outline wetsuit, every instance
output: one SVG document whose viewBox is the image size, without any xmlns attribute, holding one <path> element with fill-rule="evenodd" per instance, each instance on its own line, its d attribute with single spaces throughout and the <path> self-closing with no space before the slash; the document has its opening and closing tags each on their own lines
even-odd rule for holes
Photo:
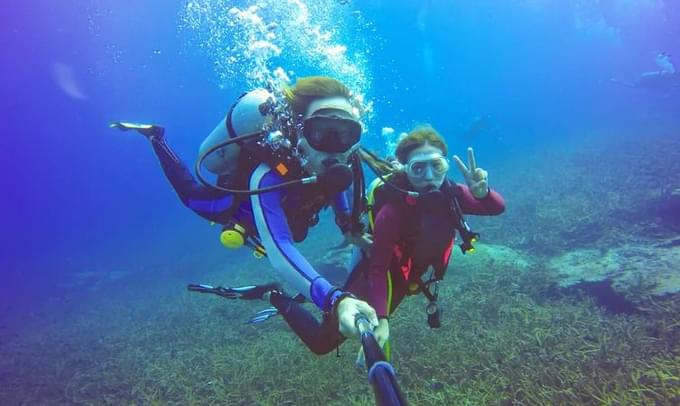
<svg viewBox="0 0 680 406">
<path fill-rule="evenodd" d="M 412 255 L 414 246 L 419 243 L 413 240 L 413 216 L 407 204 L 388 202 L 382 206 L 377 214 L 373 231 L 374 243 L 371 249 L 370 259 L 355 247 L 352 271 L 343 289 L 366 301 L 376 310 L 378 317 L 387 318 L 396 308 L 407 294 L 409 278 L 419 277 L 426 269 L 415 270 L 413 264 L 418 263 Z M 271 302 L 281 312 L 288 323 L 311 351 L 317 354 L 325 354 L 336 348 L 346 339 L 338 333 L 338 322 L 336 314 L 326 314 L 320 323 L 310 313 L 292 300 L 281 295 L 272 295 Z M 501 195 L 492 190 L 482 199 L 475 198 L 467 186 L 457 185 L 459 192 L 457 196 L 463 214 L 482 215 L 496 215 L 504 212 L 505 204 Z M 439 255 L 446 268 L 454 241 L 450 239 Z M 447 224 L 448 219 L 442 219 L 436 224 Z M 451 223 L 444 227 L 454 227 Z M 387 283 L 390 274 L 391 283 Z"/>
<path fill-rule="evenodd" d="M 330 310 L 332 305 L 342 292 L 320 276 L 293 244 L 306 238 L 306 233 L 309 226 L 307 214 L 315 215 L 323 206 L 332 205 L 336 215 L 336 222 L 344 232 L 350 217 L 350 189 L 336 194 L 316 203 L 312 208 L 313 213 L 307 213 L 301 217 L 298 209 L 305 206 L 311 196 L 319 196 L 321 192 L 309 187 L 314 185 L 303 185 L 260 194 L 256 194 L 244 199 L 240 199 L 231 194 L 209 188 L 197 182 L 189 170 L 167 144 L 164 137 L 153 137 L 151 143 L 165 174 L 184 205 L 206 219 L 222 224 L 226 224 L 233 219 L 250 231 L 255 232 L 262 242 L 272 264 L 289 284 L 324 311 Z M 247 185 L 252 189 L 267 187 L 284 182 L 284 179 L 262 162 L 247 175 Z"/>
<path fill-rule="evenodd" d="M 410 217 L 403 212 L 408 209 L 407 205 L 387 201 L 380 209 L 376 216 L 373 233 L 374 241 L 371 251 L 370 261 L 365 261 L 363 265 L 367 266 L 366 281 L 369 288 L 368 299 L 369 304 L 375 309 L 379 318 L 386 318 L 393 312 L 408 292 L 408 281 L 414 278 L 419 278 L 426 269 L 413 269 L 414 259 L 410 254 L 412 248 L 405 244 L 413 230 L 408 227 Z M 466 185 L 457 185 L 459 193 L 457 197 L 463 214 L 480 215 L 498 215 L 504 211 L 505 205 L 503 198 L 500 194 L 492 190 L 481 200 L 474 197 Z M 453 243 L 453 239 L 448 246 L 448 253 L 441 253 L 444 266 L 448 265 L 450 251 Z M 388 283 L 388 273 L 391 277 L 391 283 Z"/>
</svg>

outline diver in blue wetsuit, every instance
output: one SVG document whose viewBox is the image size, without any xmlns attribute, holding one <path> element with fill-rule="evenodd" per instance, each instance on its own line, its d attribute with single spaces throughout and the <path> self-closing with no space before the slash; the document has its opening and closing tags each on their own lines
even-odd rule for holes
<svg viewBox="0 0 680 406">
<path fill-rule="evenodd" d="M 201 145 L 197 171 L 198 181 L 168 145 L 162 127 L 118 122 L 110 126 L 123 130 L 135 130 L 149 138 L 166 176 L 185 205 L 204 218 L 225 225 L 221 238 L 227 247 L 246 243 L 268 259 L 290 285 L 338 323 L 339 332 L 346 336 L 356 335 L 355 318 L 361 312 L 375 325 L 379 324 L 375 312 L 368 304 L 337 288 L 321 277 L 293 244 L 305 239 L 309 228 L 318 222 L 318 212 L 329 205 L 334 209 L 337 224 L 347 240 L 358 245 L 370 244 L 370 240 L 363 231 L 357 211 L 362 202 L 363 180 L 357 149 L 362 130 L 346 86 L 337 80 L 325 77 L 299 78 L 295 85 L 284 90 L 284 100 L 278 101 L 268 90 L 258 89 L 245 94 L 233 105 L 227 116 Z M 283 293 L 275 284 L 230 289 L 234 294 L 246 299 L 269 298 L 296 332 L 306 322 L 291 315 L 288 319 L 286 311 L 293 299 Z M 210 184 L 201 175 L 202 165 L 219 177 L 216 184 Z"/>
</svg>

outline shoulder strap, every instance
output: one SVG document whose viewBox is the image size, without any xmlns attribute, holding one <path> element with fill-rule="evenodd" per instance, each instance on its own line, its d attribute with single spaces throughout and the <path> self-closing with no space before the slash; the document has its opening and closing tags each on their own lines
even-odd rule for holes
<svg viewBox="0 0 680 406">
<path fill-rule="evenodd" d="M 353 175 L 353 202 L 351 212 L 351 231 L 354 233 L 363 231 L 365 226 L 361 221 L 361 216 L 367 209 L 367 205 L 365 193 L 365 180 L 361 164 L 361 159 L 356 151 L 351 158 L 351 167 Z"/>
<path fill-rule="evenodd" d="M 446 180 L 446 193 L 451 195 L 452 203 L 452 210 L 455 217 L 455 226 L 460 236 L 462 241 L 459 246 L 463 254 L 470 252 L 474 252 L 474 248 L 473 243 L 477 241 L 480 237 L 480 233 L 473 232 L 465 220 L 458 198 L 461 192 L 459 186 L 453 182 Z"/>
<path fill-rule="evenodd" d="M 376 194 L 380 194 L 379 189 L 381 189 L 384 185 L 383 181 L 379 178 L 375 178 L 369 186 L 367 196 L 367 206 L 369 225 L 369 229 L 372 233 L 374 226 L 375 222 L 375 218 L 380 208 L 377 203 L 376 198 Z"/>
</svg>

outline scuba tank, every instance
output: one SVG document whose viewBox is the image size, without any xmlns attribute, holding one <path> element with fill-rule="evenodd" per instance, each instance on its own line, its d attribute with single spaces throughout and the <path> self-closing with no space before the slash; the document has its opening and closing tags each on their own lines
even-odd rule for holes
<svg viewBox="0 0 680 406">
<path fill-rule="evenodd" d="M 287 125 L 285 116 L 281 117 L 281 107 L 271 92 L 265 89 L 256 89 L 242 95 L 234 104 L 227 115 L 200 145 L 198 157 L 194 167 L 197 180 L 205 186 L 216 191 L 235 194 L 243 198 L 247 196 L 282 189 L 293 185 L 317 183 L 317 176 L 305 176 L 302 170 L 299 156 L 294 149 L 293 144 L 279 129 L 272 129 L 280 124 Z M 245 179 L 238 178 L 244 173 L 243 164 L 250 165 L 259 162 L 266 163 L 280 175 L 288 180 L 280 184 L 254 190 L 250 190 L 241 182 Z M 216 184 L 210 181 L 203 175 L 203 167 L 218 177 Z"/>
<path fill-rule="evenodd" d="M 216 175 L 222 180 L 228 182 L 238 175 L 241 151 L 244 142 L 233 139 L 246 135 L 255 134 L 264 130 L 271 120 L 268 116 L 270 103 L 274 100 L 272 94 L 265 89 L 256 89 L 240 96 L 230 109 L 226 116 L 203 141 L 199 148 L 199 157 L 203 166 L 210 172 Z M 245 245 L 253 250 L 253 255 L 257 258 L 261 258 L 266 255 L 263 245 L 255 236 L 250 234 L 242 225 L 233 221 L 223 226 L 220 238 L 222 245 L 231 249 L 237 249 Z M 211 152 L 215 147 L 219 148 Z"/>
<path fill-rule="evenodd" d="M 203 141 L 199 149 L 199 156 L 203 155 L 212 148 L 231 139 L 248 134 L 263 131 L 269 122 L 269 105 L 273 98 L 272 94 L 265 89 L 257 89 L 242 95 L 233 105 L 227 115 Z M 207 170 L 216 175 L 228 178 L 237 170 L 242 142 L 235 142 L 218 149 L 204 158 L 203 164 Z"/>
</svg>

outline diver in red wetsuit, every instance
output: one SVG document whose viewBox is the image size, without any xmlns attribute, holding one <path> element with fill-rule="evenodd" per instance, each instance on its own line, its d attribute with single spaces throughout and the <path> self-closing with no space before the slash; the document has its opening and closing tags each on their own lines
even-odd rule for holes
<svg viewBox="0 0 680 406">
<path fill-rule="evenodd" d="M 473 149 L 468 148 L 468 166 L 457 155 L 452 158 L 464 177 L 467 185 L 456 184 L 446 178 L 449 167 L 447 156 L 448 149 L 442 137 L 431 126 L 418 127 L 401 140 L 396 151 L 397 163 L 394 170 L 384 170 L 390 167 L 373 156 L 364 157 L 370 165 L 388 177 L 387 184 L 379 179 L 374 182 L 369 193 L 369 215 L 374 241 L 369 255 L 363 250 L 361 260 L 354 269 L 346 288 L 358 296 L 366 299 L 376 311 L 381 322 L 374 332 L 381 346 L 389 339 L 389 317 L 406 295 L 422 293 L 431 301 L 428 307 L 428 322 L 432 328 L 439 326 L 436 285 L 444 276 L 457 233 L 462 241 L 460 247 L 464 253 L 472 249 L 472 243 L 478 235 L 470 230 L 463 218 L 463 214 L 482 215 L 499 215 L 505 210 L 505 204 L 501 195 L 488 187 L 488 173 L 476 165 Z"/>
</svg>

